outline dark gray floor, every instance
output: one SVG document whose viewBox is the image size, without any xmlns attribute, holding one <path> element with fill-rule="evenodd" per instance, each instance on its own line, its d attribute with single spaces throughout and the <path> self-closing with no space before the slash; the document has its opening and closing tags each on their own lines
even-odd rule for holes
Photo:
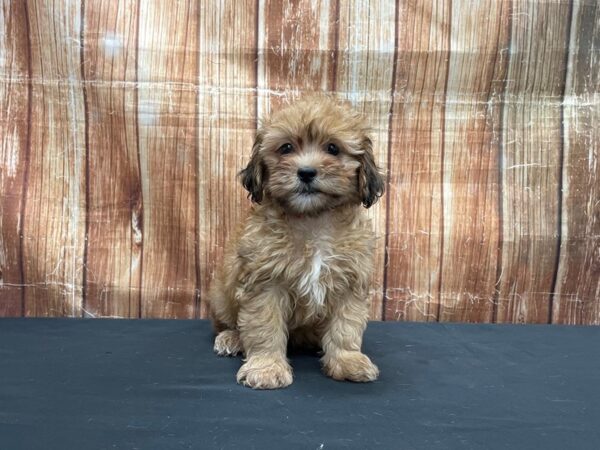
<svg viewBox="0 0 600 450">
<path fill-rule="evenodd" d="M 600 449 L 600 327 L 525 326 L 370 323 L 363 348 L 380 367 L 382 375 L 378 382 L 366 385 L 336 382 L 321 375 L 317 355 L 292 355 L 296 383 L 281 391 L 255 391 L 235 385 L 234 377 L 241 360 L 215 357 L 212 352 L 212 335 L 208 322 L 186 321 L 67 320 L 0 319 L 0 449 L 190 448 L 361 449 Z"/>
</svg>

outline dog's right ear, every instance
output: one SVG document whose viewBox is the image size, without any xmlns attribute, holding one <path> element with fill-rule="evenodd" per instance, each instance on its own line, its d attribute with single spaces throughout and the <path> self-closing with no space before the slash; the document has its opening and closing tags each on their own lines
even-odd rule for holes
<svg viewBox="0 0 600 450">
<path fill-rule="evenodd" d="M 364 152 L 362 156 L 361 166 L 359 170 L 359 189 L 361 193 L 363 206 L 367 208 L 371 207 L 383 195 L 385 188 L 385 180 L 377 167 L 374 159 L 372 142 L 369 137 L 365 137 L 362 145 Z"/>
<path fill-rule="evenodd" d="M 263 184 L 264 166 L 261 159 L 259 151 L 262 145 L 262 141 L 263 137 L 261 132 L 259 131 L 254 142 L 252 150 L 251 158 L 246 168 L 239 173 L 243 187 L 250 193 L 248 195 L 253 202 L 260 203 L 263 196 Z"/>
</svg>

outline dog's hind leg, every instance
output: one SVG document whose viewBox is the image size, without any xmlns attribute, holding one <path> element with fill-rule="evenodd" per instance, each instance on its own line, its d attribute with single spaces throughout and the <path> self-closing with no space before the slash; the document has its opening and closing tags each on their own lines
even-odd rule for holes
<svg viewBox="0 0 600 450">
<path fill-rule="evenodd" d="M 239 330 L 235 329 L 227 329 L 222 331 L 216 336 L 214 344 L 214 351 L 220 356 L 234 356 L 240 353 L 243 353 L 243 348 L 240 336 Z"/>
<path fill-rule="evenodd" d="M 226 290 L 224 284 L 218 276 L 209 292 L 210 316 L 212 320 L 213 327 L 216 335 L 213 348 L 216 353 L 221 356 L 233 356 L 243 352 L 243 348 L 239 331 L 237 328 L 237 315 L 238 309 L 236 303 L 231 297 L 231 293 Z"/>
</svg>

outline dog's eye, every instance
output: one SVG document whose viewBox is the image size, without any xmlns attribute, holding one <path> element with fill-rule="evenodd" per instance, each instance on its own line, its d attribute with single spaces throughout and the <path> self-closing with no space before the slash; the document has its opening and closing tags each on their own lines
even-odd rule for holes
<svg viewBox="0 0 600 450">
<path fill-rule="evenodd" d="M 283 145 L 278 149 L 279 153 L 283 155 L 288 154 L 293 152 L 293 146 L 289 143 L 287 143 Z"/>
<path fill-rule="evenodd" d="M 335 156 L 339 154 L 339 148 L 334 144 L 330 143 L 327 147 L 327 152 L 330 154 Z"/>
</svg>

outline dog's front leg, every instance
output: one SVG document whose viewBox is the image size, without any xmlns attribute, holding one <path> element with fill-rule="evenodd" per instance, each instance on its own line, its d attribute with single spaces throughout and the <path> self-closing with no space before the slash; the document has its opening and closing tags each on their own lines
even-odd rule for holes
<svg viewBox="0 0 600 450">
<path fill-rule="evenodd" d="M 366 355 L 361 352 L 362 338 L 368 318 L 368 304 L 363 298 L 352 295 L 339 300 L 332 308 L 331 317 L 326 327 L 322 341 L 324 353 L 322 360 L 324 373 L 337 380 L 348 380 L 358 382 L 367 382 L 376 380 L 379 374 L 379 370 Z"/>
<path fill-rule="evenodd" d="M 287 322 L 290 312 L 290 305 L 288 295 L 283 289 L 269 288 L 259 294 L 245 296 L 240 302 L 240 309 L 238 315 L 238 325 L 242 342 L 246 355 L 245 362 L 239 370 L 237 376 L 237 382 L 256 389 L 273 389 L 286 387 L 291 384 L 293 379 L 291 367 L 286 359 L 286 352 L 288 335 L 287 330 Z"/>
</svg>

